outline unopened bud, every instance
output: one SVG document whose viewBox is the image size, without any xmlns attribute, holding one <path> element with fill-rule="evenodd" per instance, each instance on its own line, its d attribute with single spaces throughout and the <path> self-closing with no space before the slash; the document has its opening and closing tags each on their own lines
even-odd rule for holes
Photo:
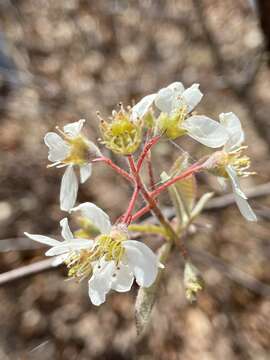
<svg viewBox="0 0 270 360">
<path fill-rule="evenodd" d="M 189 262 L 188 261 L 185 265 L 184 274 L 184 281 L 185 291 L 186 297 L 188 301 L 192 302 L 196 301 L 197 293 L 203 289 L 202 279 L 199 270 L 193 265 Z"/>
</svg>

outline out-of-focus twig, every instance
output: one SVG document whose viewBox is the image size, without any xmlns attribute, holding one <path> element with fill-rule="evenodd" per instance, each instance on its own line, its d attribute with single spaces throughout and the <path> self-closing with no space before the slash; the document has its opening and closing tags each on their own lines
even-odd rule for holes
<svg viewBox="0 0 270 360">
<path fill-rule="evenodd" d="M 0 274 L 0 286 L 14 281 L 23 278 L 43 272 L 48 270 L 54 267 L 57 267 L 52 265 L 52 259 L 46 259 L 27 265 L 23 266 L 13 270 Z"/>
<path fill-rule="evenodd" d="M 210 266 L 221 272 L 226 275 L 226 276 L 240 285 L 254 292 L 266 297 L 270 297 L 270 285 L 265 284 L 255 278 L 247 273 L 232 265 L 226 262 L 221 259 L 214 256 L 205 251 L 193 249 L 191 252 L 192 258 L 197 262 L 203 263 L 205 265 Z"/>
<path fill-rule="evenodd" d="M 206 252 L 201 250 L 189 249 L 191 257 L 196 261 L 212 267 L 221 272 L 234 281 L 240 285 L 245 287 L 250 290 L 263 296 L 270 296 L 270 286 L 261 282 L 245 272 L 218 258 Z M 9 271 L 0 275 L 0 286 L 37 274 L 51 269 L 57 267 L 52 265 L 52 259 L 47 259 L 45 260 L 39 261 L 29 265 L 24 266 L 14 270 Z"/>
<path fill-rule="evenodd" d="M 227 207 L 235 202 L 234 195 L 232 194 L 227 194 L 222 196 L 221 196 L 210 199 L 208 203 L 206 204 L 205 209 L 208 210 L 216 209 L 221 208 Z M 246 190 L 245 192 L 248 198 L 255 198 L 270 195 L 270 182 L 267 183 L 255 186 L 252 188 Z"/>
<path fill-rule="evenodd" d="M 9 271 L 0 275 L 0 286 L 13 281 L 48 270 L 48 269 L 52 268 L 52 259 L 44 260 L 39 262 L 21 267 L 17 269 Z M 6 239 L 0 241 L 0 251 L 12 251 L 29 250 L 38 248 L 38 244 L 36 244 L 32 241 L 27 238 L 20 238 L 18 239 Z M 234 198 L 232 194 L 226 194 L 226 195 L 217 197 L 210 200 L 205 206 L 205 210 L 209 210 L 220 209 L 228 206 L 234 203 Z M 245 192 L 249 198 L 262 197 L 260 196 L 270 195 L 270 183 L 266 183 L 261 185 L 256 186 L 245 191 Z M 166 216 L 170 218 L 174 216 L 174 210 L 171 208 L 167 208 L 165 211 Z M 230 272 L 230 276 L 233 276 L 234 272 Z M 134 240 L 136 237 L 136 233 L 133 236 Z M 197 250 L 192 251 L 198 254 Z M 146 221 L 150 222 L 151 218 Z M 217 258 L 216 261 L 220 261 Z M 247 286 L 249 288 L 252 290 L 252 288 Z M 269 290 L 268 295 L 270 294 Z"/>
<path fill-rule="evenodd" d="M 25 237 L 19 238 L 13 238 L 0 240 L 0 252 L 17 251 L 29 250 L 40 249 L 42 245 L 31 240 Z M 221 209 L 234 204 L 235 200 L 233 194 L 225 194 L 227 195 L 219 196 L 215 197 L 209 200 L 205 206 L 204 210 L 214 210 Z M 246 194 L 248 198 L 256 198 L 264 196 L 270 195 L 270 182 L 264 184 L 258 185 L 251 188 L 245 190 L 245 194 Z M 164 209 L 166 217 L 172 218 L 175 214 L 173 208 L 168 207 Z M 147 218 L 147 222 L 151 222 L 152 217 Z M 266 208 L 260 212 L 266 212 Z M 56 234 L 54 237 L 57 238 Z"/>
</svg>

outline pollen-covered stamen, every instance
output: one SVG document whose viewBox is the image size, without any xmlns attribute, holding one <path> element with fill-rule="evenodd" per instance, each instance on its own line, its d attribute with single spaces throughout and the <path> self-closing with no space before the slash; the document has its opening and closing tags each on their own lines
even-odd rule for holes
<svg viewBox="0 0 270 360">
<path fill-rule="evenodd" d="M 187 117 L 188 115 L 188 107 L 187 105 L 183 103 L 180 107 L 175 109 L 175 115 L 177 115 L 178 119 L 178 126 L 180 126 L 180 128 L 182 124 Z M 179 100 L 183 100 L 182 99 L 180 95 Z"/>
<path fill-rule="evenodd" d="M 117 235 L 113 234 L 107 235 L 101 235 L 97 238 L 95 247 L 92 254 L 92 259 L 95 260 L 98 258 L 100 258 L 104 257 L 106 261 L 115 261 L 117 265 L 121 260 L 124 254 L 124 247 L 122 246 L 122 242 L 127 238 L 122 235 L 123 234 L 118 233 Z"/>
<path fill-rule="evenodd" d="M 249 169 L 250 165 L 250 159 L 247 155 L 242 155 L 243 151 L 247 149 L 247 146 L 242 146 L 237 149 L 228 153 L 228 155 L 227 159 L 228 165 L 230 165 L 234 168 L 237 173 L 237 175 L 241 177 L 245 177 L 256 174 L 255 172 L 246 171 Z"/>
<path fill-rule="evenodd" d="M 242 146 L 234 150 L 229 152 L 222 150 L 218 151 L 211 155 L 205 163 L 204 166 L 206 168 L 217 176 L 228 178 L 228 174 L 226 168 L 227 166 L 231 166 L 236 172 L 239 177 L 245 177 L 256 174 L 255 172 L 246 171 L 250 168 L 250 159 L 247 155 L 242 155 L 243 151 L 247 149 L 247 146 Z"/>
<path fill-rule="evenodd" d="M 91 275 L 92 271 L 92 267 L 91 260 L 92 251 L 90 250 L 79 250 L 81 251 L 72 252 L 69 257 L 65 260 L 65 264 L 66 264 L 69 270 L 68 272 L 68 276 L 71 277 L 76 278 L 81 280 Z"/>
</svg>

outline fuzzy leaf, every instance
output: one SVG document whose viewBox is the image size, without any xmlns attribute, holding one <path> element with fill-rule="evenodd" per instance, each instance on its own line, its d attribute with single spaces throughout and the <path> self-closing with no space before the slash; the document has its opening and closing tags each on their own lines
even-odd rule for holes
<svg viewBox="0 0 270 360">
<path fill-rule="evenodd" d="M 159 286 L 162 278 L 162 274 L 164 269 L 160 268 L 154 284 L 147 288 L 140 287 L 137 297 L 135 305 L 135 314 L 137 331 L 138 337 L 144 334 L 146 330 L 150 320 L 150 315 L 156 299 Z M 162 245 L 158 252 L 158 258 L 161 263 L 165 263 L 170 253 L 172 246 L 171 242 L 167 242 Z"/>
</svg>

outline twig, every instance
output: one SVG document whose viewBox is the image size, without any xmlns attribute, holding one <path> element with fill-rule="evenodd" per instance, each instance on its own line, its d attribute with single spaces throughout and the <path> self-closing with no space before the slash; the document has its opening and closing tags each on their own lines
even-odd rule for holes
<svg viewBox="0 0 270 360">
<path fill-rule="evenodd" d="M 210 199 L 208 203 L 206 204 L 204 209 L 207 210 L 217 209 L 226 207 L 234 203 L 235 201 L 233 194 L 228 194 L 221 196 Z M 254 198 L 261 197 L 266 195 L 270 195 L 270 182 L 264 184 L 258 185 L 252 188 L 245 190 L 245 194 L 246 194 L 248 198 Z"/>
<path fill-rule="evenodd" d="M 51 269 L 55 267 L 57 267 L 52 265 L 52 259 L 47 259 L 45 260 L 39 261 L 32 264 L 26 265 L 10 271 L 0 274 L 0 286 L 17 280 L 20 279 L 40 273 Z"/>
<path fill-rule="evenodd" d="M 270 286 L 261 282 L 245 272 L 218 258 L 206 252 L 201 250 L 189 249 L 192 258 L 196 261 L 215 268 L 240 285 L 245 287 L 254 292 L 266 297 L 270 296 Z M 52 259 L 48 259 L 39 261 L 29 265 L 24 266 L 14 270 L 9 271 L 0 275 L 0 286 L 10 283 L 23 278 L 37 274 L 42 272 L 47 271 L 56 267 L 52 265 Z"/>
<path fill-rule="evenodd" d="M 191 255 L 195 262 L 200 262 L 212 267 L 221 272 L 234 281 L 240 285 L 245 287 L 250 290 L 263 296 L 268 297 L 270 296 L 270 286 L 261 282 L 252 276 L 247 273 L 220 259 L 210 254 L 205 251 L 192 249 L 191 251 Z"/>
<path fill-rule="evenodd" d="M 39 249 L 43 247 L 41 244 L 34 242 L 28 238 L 24 237 L 19 238 L 13 238 L 0 240 L 0 252 L 17 251 L 30 250 Z M 219 196 L 209 200 L 207 204 L 205 205 L 204 210 L 215 210 L 224 208 L 231 205 L 235 202 L 233 194 L 225 194 L 227 195 Z M 252 188 L 245 190 L 247 197 L 251 199 L 265 196 L 270 194 L 270 182 L 264 184 L 258 185 Z M 174 210 L 170 207 L 166 207 L 164 210 L 167 217 L 172 218 L 175 214 Z M 258 214 L 262 213 L 266 213 L 266 209 L 258 210 Z M 147 223 L 152 221 L 150 220 L 155 218 L 151 217 L 147 219 Z M 58 236 L 54 236 L 55 238 Z"/>
</svg>

